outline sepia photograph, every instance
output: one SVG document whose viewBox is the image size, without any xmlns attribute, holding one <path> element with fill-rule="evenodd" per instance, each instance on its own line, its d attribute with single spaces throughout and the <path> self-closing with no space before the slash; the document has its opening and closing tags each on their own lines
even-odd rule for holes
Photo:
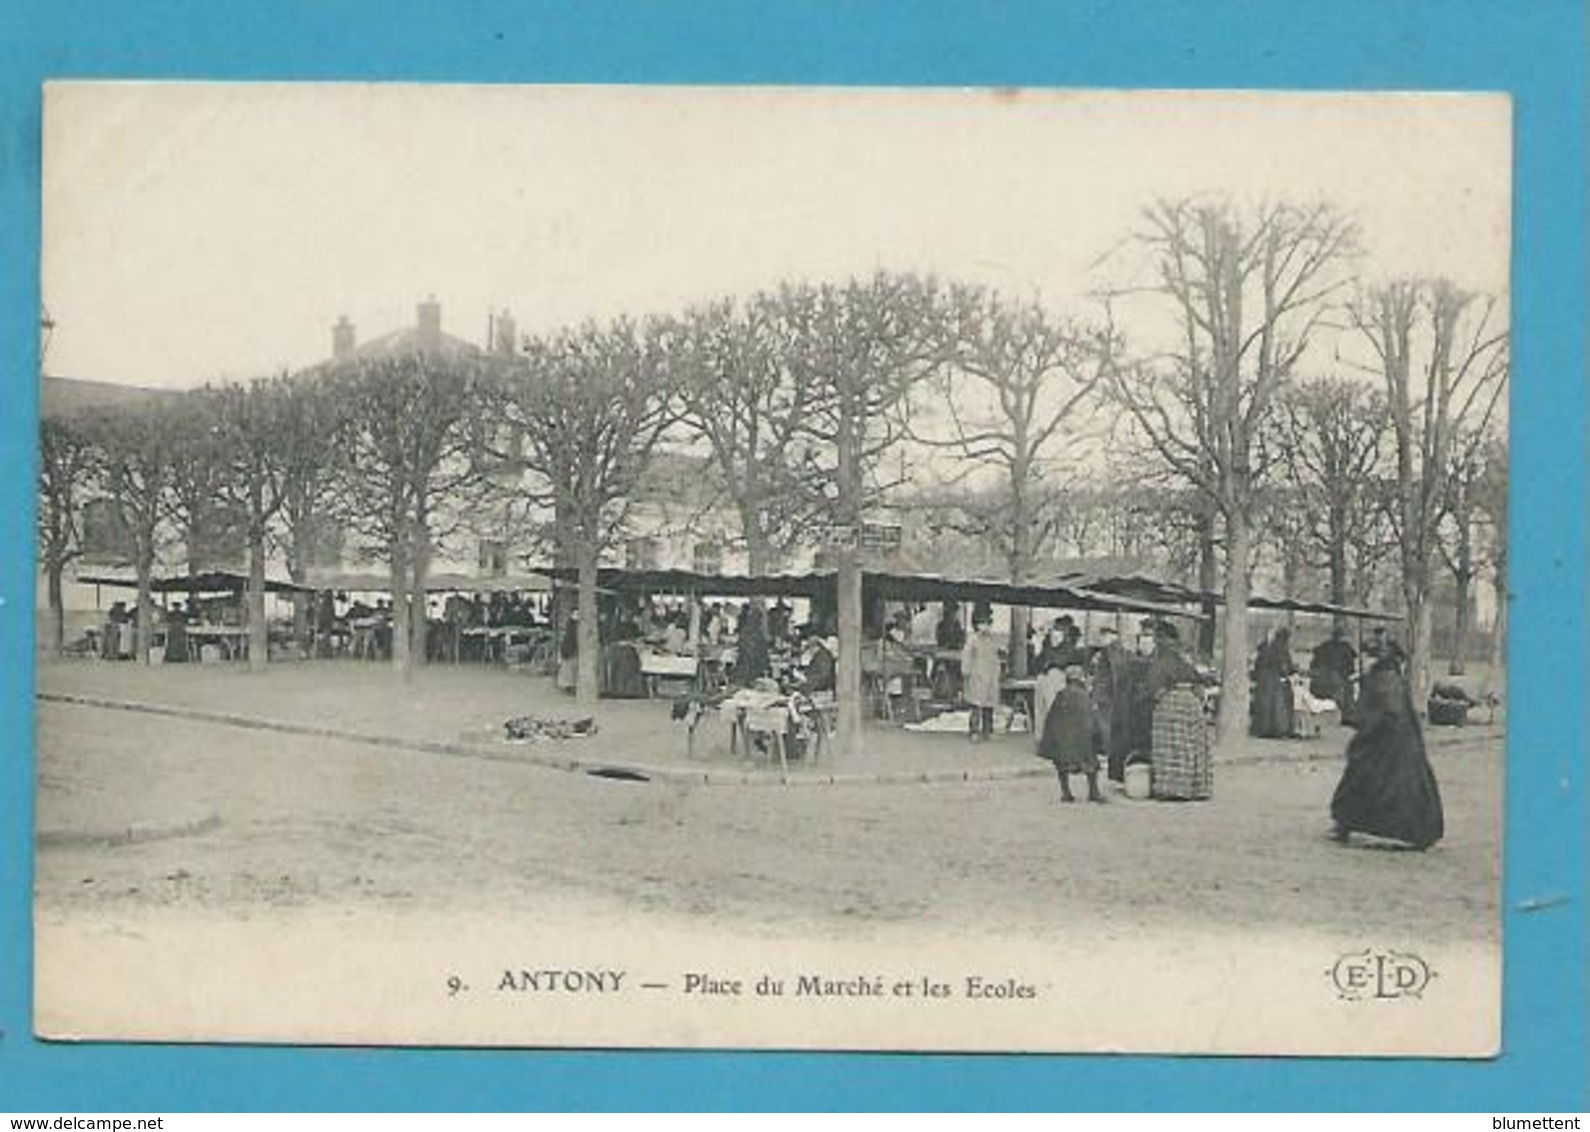
<svg viewBox="0 0 1590 1132">
<path fill-rule="evenodd" d="M 34 1030 L 48 1040 L 365 1045 L 1493 1057 L 1501 1050 L 1512 106 L 1506 94 L 921 88 L 519 86 L 71 81 L 44 90 L 36 572 Z"/>
</svg>

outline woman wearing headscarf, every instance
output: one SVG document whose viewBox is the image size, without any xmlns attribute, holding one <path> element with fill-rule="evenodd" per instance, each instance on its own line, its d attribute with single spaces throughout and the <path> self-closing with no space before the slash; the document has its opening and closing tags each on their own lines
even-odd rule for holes
<svg viewBox="0 0 1590 1132">
<path fill-rule="evenodd" d="M 1154 651 L 1148 663 L 1147 689 L 1153 701 L 1150 791 L 1153 798 L 1167 800 L 1206 800 L 1212 795 L 1212 763 L 1200 681 L 1196 670 L 1182 652 L 1176 627 L 1163 621 L 1154 630 Z"/>
<path fill-rule="evenodd" d="M 1427 757 L 1424 740 L 1403 669 L 1403 652 L 1395 643 L 1390 643 L 1365 678 L 1358 706 L 1358 730 L 1347 747 L 1347 764 L 1332 800 L 1333 837 L 1345 843 L 1354 832 L 1398 841 L 1422 850 L 1438 842 L 1444 834 L 1443 810 L 1438 785 Z"/>
</svg>

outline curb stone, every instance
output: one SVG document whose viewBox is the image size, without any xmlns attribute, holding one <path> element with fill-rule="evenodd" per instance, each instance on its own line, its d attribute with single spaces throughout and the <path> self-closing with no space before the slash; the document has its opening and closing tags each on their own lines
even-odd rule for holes
<svg viewBox="0 0 1590 1132">
<path fill-rule="evenodd" d="M 39 701 L 138 713 L 275 733 L 326 739 L 454 757 L 533 765 L 569 773 L 582 773 L 605 769 L 629 770 L 655 780 L 695 785 L 812 786 L 934 784 L 1005 780 L 1048 775 L 1048 766 L 1007 765 L 977 770 L 968 769 L 916 772 L 893 771 L 849 774 L 818 771 L 810 774 L 755 773 L 740 769 L 716 769 L 667 765 L 560 754 L 538 754 L 524 744 L 503 748 L 476 743 L 412 739 L 179 706 L 74 693 L 38 691 L 36 697 Z"/>
</svg>

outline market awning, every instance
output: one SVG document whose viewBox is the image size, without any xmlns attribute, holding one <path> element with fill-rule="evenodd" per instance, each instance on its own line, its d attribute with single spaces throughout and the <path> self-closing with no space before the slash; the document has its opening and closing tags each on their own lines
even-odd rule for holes
<svg viewBox="0 0 1590 1132">
<path fill-rule="evenodd" d="M 1042 583 L 1015 585 L 997 580 L 868 570 L 863 575 L 864 592 L 887 600 L 919 602 L 950 601 L 1086 611 L 1137 613 L 1181 617 L 1198 617 L 1198 612 L 1179 605 L 1105 593 L 1081 587 Z M 713 597 L 795 597 L 813 599 L 832 592 L 836 576 L 833 570 L 761 575 L 709 574 L 676 569 L 660 570 L 631 570 L 604 567 L 598 571 L 598 585 L 618 592 Z M 563 582 L 573 581 L 577 572 L 566 567 L 543 571 Z"/>
<path fill-rule="evenodd" d="M 428 578 L 426 589 L 432 593 L 545 593 L 553 589 L 553 580 L 543 574 L 537 573 L 510 574 L 490 577 L 482 577 L 451 573 L 441 573 Z"/>
<path fill-rule="evenodd" d="M 1250 608 L 1308 613 L 1382 622 L 1399 622 L 1404 619 L 1398 615 L 1323 602 L 1314 602 L 1283 598 L 1270 598 L 1256 596 L 1249 599 Z"/>
<path fill-rule="evenodd" d="M 486 577 L 454 572 L 442 572 L 431 575 L 427 580 L 426 591 L 430 593 L 488 594 L 493 593 L 547 593 L 553 588 L 553 579 L 545 574 L 532 572 Z M 377 572 L 354 572 L 322 575 L 315 578 L 311 588 L 324 591 L 389 594 L 392 589 L 389 575 Z"/>
<path fill-rule="evenodd" d="M 1199 606 L 1224 604 L 1223 594 L 1204 591 L 1138 573 L 1103 576 L 1077 574 L 1063 576 L 1062 582 L 1097 592 L 1106 593 L 1175 605 Z M 1279 598 L 1251 594 L 1248 600 L 1248 609 L 1310 613 L 1392 623 L 1403 619 L 1398 615 L 1361 608 L 1284 597 Z"/>
<path fill-rule="evenodd" d="M 150 588 L 153 593 L 242 594 L 248 587 L 248 576 L 228 571 L 207 571 L 186 576 L 174 577 L 158 577 L 151 579 Z M 137 578 L 120 575 L 79 575 L 78 583 L 136 589 L 138 585 Z M 313 592 L 314 587 L 276 579 L 266 578 L 265 583 L 266 593 L 288 594 Z"/>
</svg>

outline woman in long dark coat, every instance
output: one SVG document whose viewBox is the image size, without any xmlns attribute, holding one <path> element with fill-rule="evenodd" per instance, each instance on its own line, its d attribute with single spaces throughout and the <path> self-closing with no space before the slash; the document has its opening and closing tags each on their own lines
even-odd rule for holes
<svg viewBox="0 0 1590 1132">
<path fill-rule="evenodd" d="M 1289 738 L 1298 734 L 1292 690 L 1288 679 L 1293 670 L 1289 644 L 1289 631 L 1283 628 L 1277 631 L 1269 642 L 1260 646 L 1254 668 L 1255 675 L 1251 717 L 1251 730 L 1254 737 Z"/>
<path fill-rule="evenodd" d="M 1422 850 L 1438 842 L 1445 831 L 1439 787 L 1427 758 L 1423 736 L 1402 668 L 1402 651 L 1391 645 L 1366 676 L 1358 707 L 1359 727 L 1347 749 L 1347 764 L 1330 806 L 1337 840 L 1345 842 L 1355 832 L 1402 842 Z"/>
<path fill-rule="evenodd" d="M 607 694 L 614 698 L 644 698 L 647 694 L 647 687 L 639 651 L 643 638 L 639 623 L 629 609 L 619 613 L 615 626 L 613 642 L 606 651 L 608 662 L 608 679 Z"/>
</svg>

